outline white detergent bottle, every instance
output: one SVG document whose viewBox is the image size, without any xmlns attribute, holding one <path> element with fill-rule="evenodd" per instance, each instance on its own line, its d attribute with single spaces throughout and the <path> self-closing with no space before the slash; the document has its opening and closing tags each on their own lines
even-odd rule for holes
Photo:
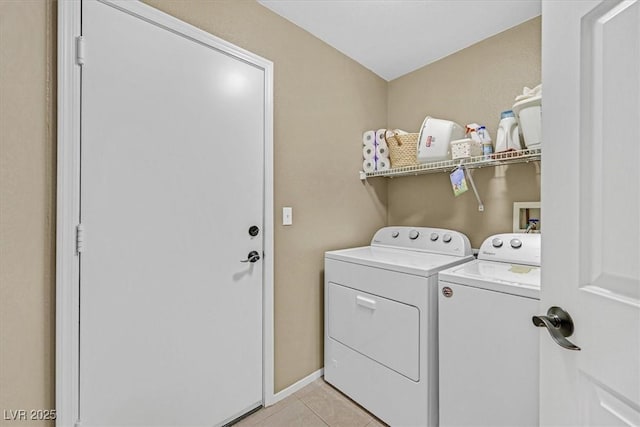
<svg viewBox="0 0 640 427">
<path fill-rule="evenodd" d="M 508 110 L 501 113 L 501 119 L 498 126 L 496 139 L 495 150 L 496 153 L 503 152 L 511 149 L 518 150 L 522 149 L 519 136 L 519 130 L 515 116 L 512 110 Z"/>
</svg>

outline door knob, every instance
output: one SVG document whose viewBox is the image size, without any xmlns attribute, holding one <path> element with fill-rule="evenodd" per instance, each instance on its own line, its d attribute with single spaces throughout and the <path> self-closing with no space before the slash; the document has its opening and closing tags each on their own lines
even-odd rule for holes
<svg viewBox="0 0 640 427">
<path fill-rule="evenodd" d="M 248 262 L 253 263 L 257 262 L 260 258 L 260 256 L 258 252 L 256 251 L 252 251 L 248 254 L 248 258 L 244 260 L 239 261 L 244 263 Z"/>
<path fill-rule="evenodd" d="M 573 334 L 574 328 L 572 319 L 568 313 L 561 308 L 556 306 L 549 308 L 546 316 L 533 316 L 532 319 L 533 324 L 538 327 L 546 327 L 554 341 L 562 347 L 566 349 L 578 351 L 582 349 L 565 339 Z"/>
</svg>

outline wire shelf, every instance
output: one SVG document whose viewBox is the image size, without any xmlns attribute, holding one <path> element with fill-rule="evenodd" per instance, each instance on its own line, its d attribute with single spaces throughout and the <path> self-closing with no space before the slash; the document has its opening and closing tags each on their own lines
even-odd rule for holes
<svg viewBox="0 0 640 427">
<path fill-rule="evenodd" d="M 455 169 L 461 165 L 468 169 L 472 169 L 492 166 L 496 166 L 537 161 L 541 160 L 541 149 L 529 149 L 499 153 L 495 153 L 488 156 L 478 156 L 462 159 L 440 161 L 428 163 L 389 169 L 384 171 L 364 172 L 360 171 L 360 179 L 364 180 L 370 177 L 396 177 L 418 175 L 442 172 L 449 172 Z"/>
</svg>

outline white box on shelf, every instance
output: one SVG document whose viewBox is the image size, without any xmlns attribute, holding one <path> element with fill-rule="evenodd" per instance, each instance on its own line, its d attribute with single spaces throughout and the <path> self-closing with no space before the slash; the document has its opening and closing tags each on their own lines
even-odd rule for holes
<svg viewBox="0 0 640 427">
<path fill-rule="evenodd" d="M 456 140 L 451 142 L 451 155 L 453 160 L 478 156 L 482 155 L 482 143 L 473 140 L 469 138 Z"/>
</svg>

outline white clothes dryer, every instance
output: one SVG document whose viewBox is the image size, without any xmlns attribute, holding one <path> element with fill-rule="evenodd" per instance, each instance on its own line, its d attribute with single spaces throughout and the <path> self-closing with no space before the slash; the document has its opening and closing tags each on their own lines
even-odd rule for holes
<svg viewBox="0 0 640 427">
<path fill-rule="evenodd" d="M 394 426 L 436 426 L 438 422 L 437 343 L 437 274 L 441 270 L 473 259 L 469 240 L 464 234 L 450 230 L 421 227 L 385 227 L 375 233 L 370 246 L 325 252 L 325 380 L 347 395 L 385 422 Z"/>
<path fill-rule="evenodd" d="M 438 313 L 439 319 L 439 406 L 440 426 L 538 426 L 539 332 L 530 319 L 539 312 L 541 234 L 508 234 L 492 235 L 482 243 L 477 260 L 442 271 L 439 275 Z"/>
</svg>

